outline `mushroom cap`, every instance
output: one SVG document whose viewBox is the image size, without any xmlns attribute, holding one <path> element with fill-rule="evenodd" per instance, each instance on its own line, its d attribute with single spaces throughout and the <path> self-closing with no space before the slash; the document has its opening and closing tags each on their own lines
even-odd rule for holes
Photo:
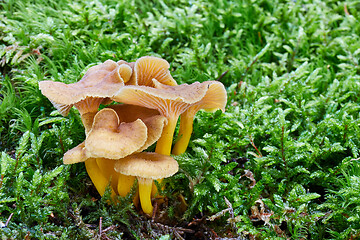
<svg viewBox="0 0 360 240">
<path fill-rule="evenodd" d="M 77 146 L 69 150 L 64 154 L 63 159 L 63 163 L 66 164 L 72 164 L 85 161 L 90 157 L 88 153 L 85 148 L 85 142 L 82 142 Z"/>
<path fill-rule="evenodd" d="M 155 116 L 160 114 L 157 110 L 144 107 L 135 105 L 127 104 L 114 104 L 106 107 L 114 110 L 117 114 L 119 118 L 120 122 L 132 122 L 138 119 L 139 117 L 142 121 L 143 120 L 147 118 Z"/>
<path fill-rule="evenodd" d="M 119 60 L 117 63 L 118 65 L 125 64 L 126 64 L 131 67 L 132 71 L 134 68 L 135 62 L 127 62 L 123 60 Z"/>
<path fill-rule="evenodd" d="M 167 117 L 173 115 L 178 115 L 182 113 L 191 105 L 201 100 L 205 95 L 209 87 L 210 83 L 206 82 L 201 83 L 197 82 L 189 85 L 185 84 L 173 86 L 169 86 L 161 83 L 155 79 L 153 79 L 155 88 L 146 86 L 124 86 L 114 95 L 113 100 L 119 102 L 141 106 L 148 108 L 156 109 L 163 115 Z"/>
<path fill-rule="evenodd" d="M 108 60 L 103 63 L 92 67 L 88 70 L 81 80 L 75 83 L 67 84 L 61 82 L 45 81 L 39 82 L 39 87 L 43 95 L 47 97 L 59 111 L 62 115 L 66 116 L 73 105 L 87 98 L 106 98 L 111 97 L 123 86 L 125 82 L 129 80 L 132 73 L 131 67 L 126 64 L 119 65 L 115 62 L 111 60 Z"/>
<path fill-rule="evenodd" d="M 208 89 L 205 95 L 201 100 L 194 104 L 189 109 L 189 111 L 195 111 L 195 114 L 198 110 L 203 109 L 208 112 L 213 112 L 219 109 L 220 109 L 224 112 L 225 112 L 225 108 L 227 101 L 227 94 L 224 86 L 221 82 L 215 81 L 207 81 L 203 83 L 209 84 L 208 85 Z"/>
<path fill-rule="evenodd" d="M 165 155 L 151 152 L 140 152 L 142 153 L 133 154 L 119 160 L 115 164 L 115 171 L 125 175 L 135 176 L 144 178 L 155 179 L 160 179 L 169 177 L 175 174 L 178 170 L 178 165 L 177 161 L 170 156 Z"/>
<path fill-rule="evenodd" d="M 97 112 L 89 112 L 82 114 L 81 117 L 82 122 L 85 129 L 85 134 L 87 135 L 88 133 L 91 129 L 93 122 L 95 116 Z"/>
<path fill-rule="evenodd" d="M 105 108 L 98 112 L 95 116 L 92 127 L 87 136 L 85 142 L 85 146 L 91 157 L 102 157 L 112 159 L 122 158 L 136 151 L 146 143 L 147 135 L 147 128 L 143 121 L 139 119 L 130 123 L 120 122 L 118 116 L 114 110 L 109 108 Z"/>
<path fill-rule="evenodd" d="M 156 110 L 143 107 L 134 105 L 124 104 L 118 104 L 116 105 L 112 105 L 108 107 L 115 110 L 118 115 L 120 122 L 132 122 L 138 119 L 141 119 L 147 127 L 147 138 L 145 144 L 135 152 L 140 152 L 146 149 L 157 141 L 160 137 L 162 133 L 164 127 L 167 123 L 167 119 L 163 116 Z"/>
<path fill-rule="evenodd" d="M 152 79 L 155 79 L 160 82 L 166 85 L 170 85 L 172 86 L 177 85 L 176 81 L 172 77 L 169 70 L 170 66 L 166 60 L 157 57 L 149 56 L 145 56 L 140 58 L 135 62 L 134 67 L 134 72 L 130 80 L 127 85 L 142 85 L 147 86 L 154 87 L 154 83 L 153 83 Z"/>
</svg>

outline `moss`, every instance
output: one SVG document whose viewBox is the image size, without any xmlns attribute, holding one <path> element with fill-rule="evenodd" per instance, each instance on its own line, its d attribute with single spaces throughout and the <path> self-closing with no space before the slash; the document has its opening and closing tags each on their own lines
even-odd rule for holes
<svg viewBox="0 0 360 240">
<path fill-rule="evenodd" d="M 359 25 L 359 4 L 354 1 L 224 1 L 156 1 L 149 3 L 135 0 L 67 1 L 26 0 L 0 2 L 0 138 L 1 154 L 0 175 L 0 221 L 2 238 L 65 239 L 73 238 L 88 239 L 101 236 L 115 239 L 126 238 L 185 238 L 190 239 L 224 237 L 318 239 L 359 237 L 359 215 L 357 199 L 358 164 L 360 140 L 359 117 Z M 67 118 L 60 116 L 38 89 L 38 82 L 44 79 L 69 83 L 79 80 L 88 68 L 108 59 L 133 61 L 144 55 L 160 56 L 170 62 L 172 75 L 180 83 L 219 79 L 226 86 L 229 100 L 226 113 L 209 114 L 201 111 L 195 117 L 195 129 L 187 153 L 177 157 L 181 171 L 167 182 L 166 199 L 153 221 L 137 214 L 128 197 L 120 200 L 121 204 L 111 206 L 98 196 L 87 175 L 83 165 L 62 166 L 62 157 L 64 152 L 80 143 L 84 137 L 80 119 L 74 109 Z"/>
</svg>

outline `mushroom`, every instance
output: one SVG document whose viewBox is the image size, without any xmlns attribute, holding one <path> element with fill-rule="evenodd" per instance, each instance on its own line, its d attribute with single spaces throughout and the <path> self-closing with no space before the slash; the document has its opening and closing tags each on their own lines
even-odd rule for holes
<svg viewBox="0 0 360 240">
<path fill-rule="evenodd" d="M 105 192 L 106 188 L 109 184 L 109 178 L 104 175 L 101 170 L 98 164 L 97 163 L 97 159 L 95 158 L 90 158 L 85 161 L 85 164 L 86 170 L 89 176 L 96 188 L 100 195 L 103 196 Z M 110 185 L 111 195 L 112 199 L 114 199 L 116 195 L 114 188 Z"/>
<path fill-rule="evenodd" d="M 107 159 L 95 158 L 90 157 L 88 152 L 85 147 L 85 142 L 82 142 L 77 146 L 69 150 L 64 154 L 63 159 L 63 164 L 72 164 L 80 162 L 85 162 L 85 166 L 88 174 L 94 185 L 101 196 L 105 193 L 106 188 L 110 182 L 111 195 L 113 199 L 117 193 L 117 183 L 118 175 L 113 169 L 114 165 L 114 161 L 110 159 L 110 162 L 107 162 Z M 112 165 L 112 172 L 111 169 L 111 163 Z"/>
<path fill-rule="evenodd" d="M 155 110 L 137 106 L 124 104 L 122 105 L 114 105 L 109 108 L 104 108 L 96 114 L 91 131 L 89 132 L 85 141 L 85 146 L 89 156 L 96 157 L 101 157 L 111 159 L 117 159 L 122 158 L 135 152 L 140 152 L 144 150 L 154 143 L 160 138 L 163 128 L 166 123 L 166 118 L 160 114 Z"/>
<path fill-rule="evenodd" d="M 140 58 L 135 62 L 134 67 L 134 71 L 127 85 L 142 85 L 147 86 L 154 87 L 152 79 L 155 79 L 163 84 L 172 86 L 177 85 L 176 81 L 172 77 L 169 70 L 170 65 L 166 60 L 156 57 L 149 56 L 145 56 Z"/>
<path fill-rule="evenodd" d="M 121 105 L 113 105 L 108 108 L 104 108 L 95 115 L 92 126 L 85 141 L 74 148 L 65 153 L 63 159 L 64 164 L 71 164 L 79 162 L 85 162 L 86 168 L 91 170 L 96 168 L 99 171 L 94 171 L 88 174 L 101 195 L 102 195 L 106 186 L 110 183 L 114 192 L 124 197 L 129 191 L 134 181 L 133 178 L 116 173 L 114 170 L 115 159 L 119 159 L 135 152 L 140 152 L 157 141 L 161 134 L 164 124 L 166 124 L 166 118 L 161 115 L 156 110 L 138 106 L 123 104 Z M 123 188 L 117 187 L 121 183 Z"/>
<path fill-rule="evenodd" d="M 167 119 L 161 115 L 155 110 L 137 106 L 125 105 L 114 105 L 110 108 L 105 108 L 98 112 L 95 116 L 92 127 L 87 136 L 85 144 L 86 157 L 98 158 L 96 162 L 104 176 L 110 181 L 115 190 L 114 184 L 116 184 L 116 188 L 120 189 L 119 194 L 125 196 L 132 185 L 125 182 L 134 182 L 128 177 L 122 176 L 115 173 L 113 169 L 115 159 L 119 159 L 136 152 L 140 152 L 158 140 L 161 135 L 162 130 Z M 117 187 L 117 182 L 123 185 L 124 189 Z"/>
<path fill-rule="evenodd" d="M 85 148 L 85 142 L 82 143 L 70 150 L 69 150 L 64 154 L 63 161 L 64 164 L 72 164 L 80 162 L 85 162 L 86 170 L 95 187 L 102 197 L 105 192 L 106 188 L 109 184 L 110 178 L 114 178 L 113 179 L 110 184 L 111 194 L 111 198 L 112 196 L 113 200 L 117 192 L 117 174 L 103 174 L 103 172 L 108 170 L 101 169 L 98 164 L 99 159 L 89 157 L 89 152 Z M 106 164 L 101 165 L 104 167 Z M 110 161 L 114 162 L 113 160 Z"/>
<path fill-rule="evenodd" d="M 143 152 L 141 153 L 133 154 L 126 157 L 115 162 L 115 171 L 116 171 L 124 175 L 136 177 L 138 179 L 139 195 L 141 206 L 143 210 L 146 214 L 152 215 L 153 207 L 151 201 L 151 195 L 153 183 L 153 179 L 161 179 L 169 177 L 175 174 L 178 170 L 178 164 L 176 160 L 169 156 L 156 153 L 148 152 Z"/>
<path fill-rule="evenodd" d="M 66 116 L 72 107 L 73 105 L 79 110 L 84 126 L 91 126 L 92 119 L 98 110 L 100 104 L 104 102 L 108 103 L 109 98 L 113 96 L 124 84 L 129 80 L 132 73 L 132 69 L 129 65 L 125 64 L 118 65 L 117 63 L 111 60 L 108 60 L 103 63 L 92 67 L 88 70 L 81 80 L 75 83 L 67 84 L 61 82 L 45 81 L 39 82 L 39 87 L 43 95 L 47 97 L 63 116 Z M 90 130 L 86 129 L 86 133 Z"/>
<path fill-rule="evenodd" d="M 214 81 L 212 81 L 204 97 L 199 101 L 193 104 L 185 112 L 181 114 L 180 121 L 180 126 L 178 136 L 178 140 L 173 147 L 172 154 L 179 155 L 185 152 L 189 142 L 193 129 L 193 120 L 195 115 L 200 109 L 204 109 L 204 110 L 209 112 L 213 112 L 219 109 L 221 109 L 224 113 L 227 100 L 227 94 L 225 89 L 222 83 Z"/>
<path fill-rule="evenodd" d="M 90 158 L 89 153 L 85 148 L 85 142 L 82 142 L 77 146 L 69 150 L 64 154 L 63 159 L 63 163 L 66 164 L 72 164 L 80 162 L 84 162 L 88 159 Z"/>
<path fill-rule="evenodd" d="M 115 159 L 122 158 L 136 151 L 145 144 L 147 137 L 147 128 L 143 121 L 139 119 L 133 122 L 127 123 L 124 122 L 120 123 L 119 118 L 115 111 L 109 108 L 104 108 L 95 115 L 92 127 L 87 136 L 85 142 L 85 147 L 91 157 L 102 157 L 110 159 Z"/>
<path fill-rule="evenodd" d="M 190 107 L 201 100 L 206 94 L 213 82 L 211 81 L 201 83 L 197 82 L 189 85 L 185 84 L 173 86 L 169 86 L 161 83 L 154 78 L 153 81 L 155 88 L 144 86 L 124 86 L 112 98 L 114 101 L 143 106 L 147 108 L 157 109 L 162 115 L 166 117 L 168 121 L 166 126 L 164 128 L 161 136 L 157 143 L 155 152 L 166 155 L 170 155 L 173 136 L 176 125 L 179 115 L 186 111 Z"/>
</svg>

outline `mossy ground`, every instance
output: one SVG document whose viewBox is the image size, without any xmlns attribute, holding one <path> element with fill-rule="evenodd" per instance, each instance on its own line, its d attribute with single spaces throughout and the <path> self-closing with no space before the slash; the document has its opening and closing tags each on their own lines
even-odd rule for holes
<svg viewBox="0 0 360 240">
<path fill-rule="evenodd" d="M 110 0 L 10 1 L 0 1 L 0 147 L 1 152 L 0 175 L 0 232 L 3 239 L 134 239 L 138 238 L 179 239 L 206 239 L 220 237 L 247 239 L 360 239 L 360 165 L 359 161 L 360 129 L 359 115 L 360 105 L 360 1 L 315 0 L 285 1 L 276 0 L 204 1 L 173 0 L 169 1 Z M 98 195 L 87 175 L 83 164 L 62 165 L 63 153 L 84 140 L 84 130 L 77 112 L 74 108 L 66 118 L 59 115 L 48 100 L 38 90 L 38 81 L 49 80 L 71 83 L 79 80 L 88 67 L 110 59 L 132 61 L 144 55 L 160 56 L 170 63 L 172 76 L 180 83 L 210 80 L 219 80 L 226 86 L 229 98 L 226 113 L 198 113 L 194 122 L 196 131 L 186 154 L 176 157 L 180 166 L 180 172 L 167 181 L 166 199 L 153 219 L 147 219 L 131 205 L 130 196 L 120 200 L 118 205 L 110 205 Z"/>
</svg>

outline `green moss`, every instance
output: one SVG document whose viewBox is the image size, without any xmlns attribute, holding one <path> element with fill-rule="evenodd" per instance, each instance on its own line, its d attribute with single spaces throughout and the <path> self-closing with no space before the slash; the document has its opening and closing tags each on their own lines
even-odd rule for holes
<svg viewBox="0 0 360 240">
<path fill-rule="evenodd" d="M 65 239 L 73 238 L 84 239 L 99 237 L 101 218 L 103 234 L 113 239 L 130 238 L 194 238 L 200 234 L 205 238 L 219 236 L 267 239 L 285 238 L 331 239 L 359 237 L 358 189 L 360 132 L 359 123 L 359 106 L 360 6 L 357 1 L 247 1 L 187 1 L 179 0 L 146 2 L 134 0 L 66 1 L 25 0 L 0 2 L 0 145 L 1 155 L 0 174 L 0 225 L 8 225 L 0 229 L 2 238 Z M 38 82 L 44 80 L 61 81 L 67 83 L 78 81 L 88 68 L 108 59 L 133 61 L 144 55 L 158 56 L 170 61 L 172 74 L 179 83 L 220 79 L 228 90 L 228 103 L 226 113 L 217 112 L 213 114 L 199 112 L 194 120 L 195 129 L 187 153 L 178 157 L 180 172 L 168 180 L 165 193 L 168 201 L 162 206 L 163 212 L 152 222 L 137 214 L 129 198 L 121 199 L 119 205 L 109 205 L 99 197 L 91 183 L 82 164 L 62 166 L 62 155 L 69 149 L 84 141 L 84 132 L 78 113 L 73 109 L 66 118 L 60 116 L 38 89 Z"/>
</svg>

